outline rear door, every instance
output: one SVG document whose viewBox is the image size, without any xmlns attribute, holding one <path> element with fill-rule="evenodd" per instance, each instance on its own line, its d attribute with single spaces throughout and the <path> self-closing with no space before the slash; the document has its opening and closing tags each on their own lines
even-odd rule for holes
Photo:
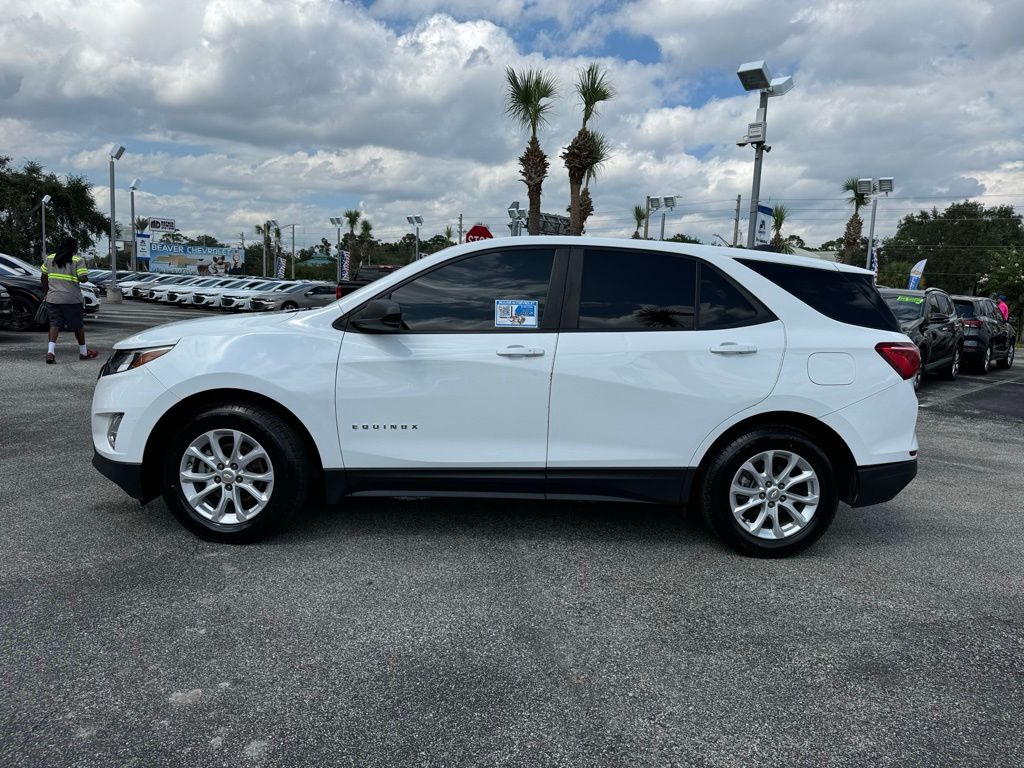
<svg viewBox="0 0 1024 768">
<path fill-rule="evenodd" d="M 765 307 L 717 269 L 690 256 L 638 249 L 576 248 L 570 268 L 564 317 L 552 382 L 548 469 L 685 467 L 703 438 L 721 422 L 767 397 L 777 380 L 785 347 L 784 327 Z"/>
<path fill-rule="evenodd" d="M 508 246 L 452 259 L 374 298 L 386 298 L 401 305 L 403 331 L 371 334 L 348 326 L 342 344 L 337 377 L 337 408 L 340 443 L 346 469 L 441 469 L 450 472 L 472 469 L 535 469 L 535 492 L 543 493 L 550 386 L 567 254 L 556 262 L 556 249 L 550 246 Z"/>
</svg>

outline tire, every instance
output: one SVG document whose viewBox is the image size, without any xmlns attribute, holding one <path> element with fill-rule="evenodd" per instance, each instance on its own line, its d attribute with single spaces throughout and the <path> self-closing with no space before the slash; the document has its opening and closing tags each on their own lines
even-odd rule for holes
<svg viewBox="0 0 1024 768">
<path fill-rule="evenodd" d="M 1007 353 L 1003 360 L 997 361 L 997 366 L 1002 369 L 1008 369 L 1012 367 L 1015 357 L 1015 341 L 1012 340 L 1008 345 Z"/>
<path fill-rule="evenodd" d="M 942 377 L 948 381 L 954 381 L 958 376 L 961 364 L 961 358 L 962 354 L 959 346 L 957 346 L 954 351 L 954 355 L 952 360 L 949 365 L 943 368 L 942 373 Z"/>
<path fill-rule="evenodd" d="M 913 382 L 914 390 L 917 391 L 923 386 L 925 379 L 925 367 L 927 363 L 927 358 L 924 350 L 920 350 L 921 361 L 918 369 L 914 377 Z"/>
<path fill-rule="evenodd" d="M 263 539 L 287 523 L 306 503 L 310 496 L 314 475 L 305 445 L 292 426 L 274 413 L 248 406 L 222 404 L 194 415 L 170 438 L 163 465 L 163 496 L 174 515 L 184 527 L 202 538 L 218 542 L 244 544 Z M 229 459 L 236 441 L 241 449 L 238 474 L 244 470 L 263 479 L 240 484 L 232 478 L 231 461 L 217 463 L 210 435 L 216 438 L 223 456 Z M 211 458 L 203 461 L 189 453 L 191 446 Z M 254 445 L 264 450 L 266 457 L 246 458 L 254 453 Z M 189 503 L 187 495 L 201 494 L 195 506 Z M 265 496 L 265 502 L 260 502 L 256 496 Z"/>
<path fill-rule="evenodd" d="M 705 523 L 724 542 L 743 555 L 764 558 L 775 558 L 793 555 L 809 547 L 827 530 L 834 518 L 838 504 L 838 491 L 832 463 L 810 435 L 799 430 L 779 425 L 758 428 L 736 437 L 711 457 L 704 475 L 700 499 Z M 817 503 L 801 526 L 788 509 L 797 509 L 793 499 L 786 499 L 786 485 L 779 489 L 782 465 L 793 455 L 801 460 L 792 471 L 812 471 L 817 491 Z M 756 489 L 752 493 L 738 496 L 737 505 L 754 503 L 754 507 L 741 515 L 749 526 L 764 519 L 760 529 L 754 532 L 742 526 L 733 510 L 734 479 L 745 485 L 754 476 L 741 468 L 750 464 L 756 469 L 765 469 L 767 452 L 774 452 L 774 479 L 766 494 L 778 493 L 778 507 L 766 498 L 762 502 Z M 808 481 L 800 482 L 796 490 L 802 497 L 813 498 L 815 486 Z M 798 512 L 804 513 L 812 505 L 804 503 Z M 765 530 L 764 525 L 770 525 L 774 530 Z"/>
<path fill-rule="evenodd" d="M 32 330 L 35 326 L 34 318 L 37 310 L 37 305 L 33 305 L 29 300 L 22 296 L 12 296 L 12 312 L 8 320 L 3 323 L 3 327 L 11 330 L 20 331 L 25 331 Z"/>
<path fill-rule="evenodd" d="M 284 310 L 294 310 L 298 309 L 298 305 L 293 302 L 289 301 L 282 304 L 281 309 Z"/>
<path fill-rule="evenodd" d="M 982 375 L 986 375 L 990 372 L 992 365 L 992 346 L 987 347 L 983 356 L 978 362 L 978 367 L 977 372 Z"/>
</svg>

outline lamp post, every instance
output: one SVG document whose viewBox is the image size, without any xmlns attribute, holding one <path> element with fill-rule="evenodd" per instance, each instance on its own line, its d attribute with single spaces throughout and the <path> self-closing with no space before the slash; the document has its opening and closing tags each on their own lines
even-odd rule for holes
<svg viewBox="0 0 1024 768">
<path fill-rule="evenodd" d="M 134 196 L 140 182 L 137 177 L 131 182 L 130 191 L 131 233 L 132 233 L 131 244 L 131 259 L 130 270 L 133 272 L 137 271 L 137 239 Z"/>
<path fill-rule="evenodd" d="M 755 151 L 755 159 L 747 242 L 747 247 L 751 249 L 755 248 L 755 240 L 763 154 L 772 148 L 766 144 L 766 113 L 769 98 L 786 94 L 793 88 L 793 77 L 787 76 L 773 79 L 765 62 L 761 60 L 742 64 L 736 72 L 745 90 L 760 92 L 759 104 L 754 123 L 749 123 L 747 133 L 736 142 L 738 146 L 754 145 Z"/>
<path fill-rule="evenodd" d="M 112 149 L 109 156 L 109 182 L 110 204 L 110 258 L 114 281 L 114 290 L 108 300 L 112 298 L 114 303 L 120 301 L 121 297 L 118 283 L 116 241 L 115 229 L 116 225 L 115 210 L 115 161 L 120 159 L 126 151 L 124 145 L 115 145 Z"/>
<path fill-rule="evenodd" d="M 420 241 L 419 237 L 420 231 L 420 227 L 423 223 L 422 215 L 411 215 L 406 217 L 409 224 L 415 227 L 416 242 L 415 251 L 415 260 L 420 260 Z"/>
<path fill-rule="evenodd" d="M 647 195 L 646 200 L 644 231 L 644 238 L 647 239 L 648 233 L 648 226 L 650 214 L 658 210 L 662 211 L 660 234 L 660 240 L 664 240 L 666 216 L 668 210 L 673 210 L 677 203 L 678 196 L 653 196 Z"/>
<path fill-rule="evenodd" d="M 270 219 L 265 222 L 263 232 L 263 257 L 262 276 L 267 278 L 268 244 L 270 240 L 270 234 L 272 230 L 278 228 L 278 221 Z"/>
<path fill-rule="evenodd" d="M 330 223 L 337 228 L 337 239 L 336 250 L 337 258 L 336 271 L 337 283 L 348 277 L 343 272 L 343 264 L 341 242 L 341 232 L 343 224 L 342 217 L 330 217 Z"/>
<path fill-rule="evenodd" d="M 894 177 L 881 177 L 877 179 L 871 178 L 857 179 L 857 194 L 872 194 L 872 204 L 866 260 L 866 269 L 872 269 L 872 255 L 877 204 L 877 192 L 883 192 L 887 196 L 894 188 Z"/>
<path fill-rule="evenodd" d="M 523 226 L 527 221 L 527 211 L 521 208 L 519 201 L 514 201 L 509 206 L 507 210 L 510 218 L 509 227 L 511 232 L 511 236 L 516 237 L 521 235 Z"/>
<path fill-rule="evenodd" d="M 45 262 L 47 256 L 46 247 L 46 207 L 52 198 L 50 195 L 44 195 L 41 200 L 40 206 L 41 210 L 41 263 Z"/>
</svg>

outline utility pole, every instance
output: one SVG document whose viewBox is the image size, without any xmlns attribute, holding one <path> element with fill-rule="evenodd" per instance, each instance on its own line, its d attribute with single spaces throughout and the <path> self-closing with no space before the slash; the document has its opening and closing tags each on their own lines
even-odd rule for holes
<svg viewBox="0 0 1024 768">
<path fill-rule="evenodd" d="M 741 209 L 741 195 L 737 195 L 735 212 L 734 223 L 734 228 L 732 240 L 732 247 L 736 247 L 738 242 L 739 232 L 739 225 Z"/>
<path fill-rule="evenodd" d="M 755 143 L 755 160 L 747 239 L 749 249 L 755 248 L 755 242 L 763 156 L 765 149 L 765 144 L 763 139 Z M 766 125 L 766 113 L 769 95 L 768 90 L 762 90 L 760 94 L 759 107 L 757 114 L 757 122 Z"/>
<path fill-rule="evenodd" d="M 458 241 L 460 245 L 463 240 L 463 214 L 460 213 L 459 216 Z"/>
<path fill-rule="evenodd" d="M 292 232 L 292 241 L 291 246 L 292 244 L 291 252 L 292 250 L 291 259 L 291 280 L 295 280 L 295 263 L 296 259 L 295 244 L 295 224 L 291 224 Z"/>
</svg>

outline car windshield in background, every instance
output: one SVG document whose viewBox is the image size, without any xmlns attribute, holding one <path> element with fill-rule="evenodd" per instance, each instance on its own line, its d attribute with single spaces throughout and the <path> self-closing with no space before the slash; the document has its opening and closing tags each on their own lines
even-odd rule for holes
<svg viewBox="0 0 1024 768">
<path fill-rule="evenodd" d="M 970 301 L 954 300 L 956 311 L 959 317 L 964 318 L 976 318 L 976 311 L 974 303 Z"/>
<path fill-rule="evenodd" d="M 298 284 L 300 285 L 290 286 L 283 289 L 279 292 L 288 293 L 296 293 L 301 292 L 315 286 L 312 284 Z"/>
<path fill-rule="evenodd" d="M 903 322 L 916 320 L 921 317 L 923 311 L 924 301 L 924 297 L 920 296 L 916 296 L 882 293 L 887 304 L 899 321 Z"/>
</svg>

